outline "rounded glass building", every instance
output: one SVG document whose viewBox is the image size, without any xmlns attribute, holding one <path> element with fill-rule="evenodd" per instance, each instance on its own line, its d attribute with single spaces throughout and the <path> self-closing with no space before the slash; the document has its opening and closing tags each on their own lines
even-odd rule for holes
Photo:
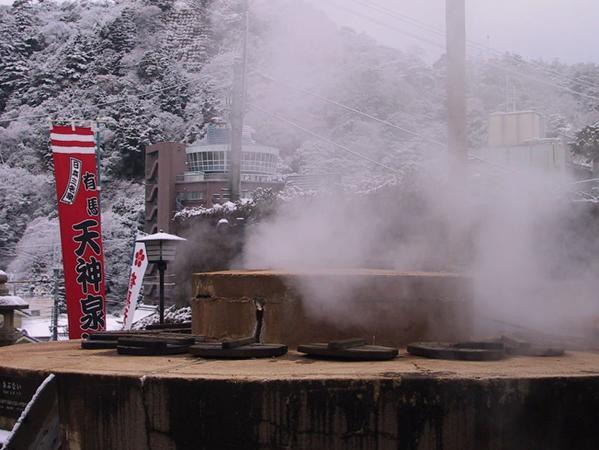
<svg viewBox="0 0 599 450">
<path fill-rule="evenodd" d="M 210 124 L 205 139 L 186 148 L 187 160 L 187 175 L 191 176 L 204 175 L 209 179 L 218 178 L 218 174 L 227 174 L 230 166 L 230 150 L 229 141 L 230 129 L 225 125 Z M 277 170 L 279 155 L 279 150 L 275 148 L 256 144 L 251 137 L 250 129 L 244 129 L 242 145 L 241 176 L 242 181 L 266 182 L 273 181 L 280 182 Z"/>
<path fill-rule="evenodd" d="M 177 209 L 187 206 L 203 205 L 207 206 L 217 203 L 221 203 L 229 199 L 228 188 L 228 174 L 230 166 L 230 130 L 227 124 L 221 123 L 214 123 L 207 126 L 206 136 L 200 141 L 185 148 L 185 172 L 177 176 Z M 260 187 L 271 187 L 277 189 L 282 185 L 282 176 L 278 173 L 279 149 L 257 144 L 252 138 L 252 129 L 244 128 L 242 139 L 241 170 L 241 198 L 251 198 L 254 190 Z"/>
</svg>

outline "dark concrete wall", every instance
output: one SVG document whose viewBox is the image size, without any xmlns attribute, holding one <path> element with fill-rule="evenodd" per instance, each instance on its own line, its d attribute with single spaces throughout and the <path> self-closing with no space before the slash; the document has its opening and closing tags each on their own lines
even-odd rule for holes
<svg viewBox="0 0 599 450">
<path fill-rule="evenodd" d="M 58 374 L 58 390 L 64 448 L 93 450 L 126 449 L 312 449 L 393 449 L 412 450 L 596 449 L 599 435 L 596 419 L 599 406 L 599 377 L 540 378 L 529 380 L 499 378 L 493 379 L 470 379 L 442 378 L 442 374 L 410 376 L 389 373 L 378 379 L 297 379 L 266 381 L 252 381 L 156 377 L 96 376 L 81 374 Z"/>
</svg>

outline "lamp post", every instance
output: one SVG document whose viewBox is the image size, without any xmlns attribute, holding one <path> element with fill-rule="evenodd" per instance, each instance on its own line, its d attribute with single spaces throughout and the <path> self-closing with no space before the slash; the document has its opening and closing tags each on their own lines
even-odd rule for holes
<svg viewBox="0 0 599 450">
<path fill-rule="evenodd" d="M 164 273 L 167 267 L 167 262 L 175 260 L 177 243 L 187 240 L 175 235 L 165 233 L 161 230 L 157 233 L 145 236 L 137 239 L 137 242 L 141 242 L 145 244 L 148 262 L 156 264 L 159 271 L 159 304 L 160 324 L 164 323 Z"/>
</svg>

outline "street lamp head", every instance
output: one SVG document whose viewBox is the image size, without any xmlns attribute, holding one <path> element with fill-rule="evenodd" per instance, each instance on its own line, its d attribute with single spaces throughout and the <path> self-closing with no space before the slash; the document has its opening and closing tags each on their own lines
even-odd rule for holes
<svg viewBox="0 0 599 450">
<path fill-rule="evenodd" d="M 167 262 L 174 261 L 176 254 L 176 248 L 179 243 L 187 240 L 178 236 L 166 233 L 165 234 L 161 229 L 160 232 L 142 237 L 137 239 L 137 242 L 143 242 L 146 247 L 146 253 L 148 258 L 148 262 L 152 263 Z"/>
</svg>

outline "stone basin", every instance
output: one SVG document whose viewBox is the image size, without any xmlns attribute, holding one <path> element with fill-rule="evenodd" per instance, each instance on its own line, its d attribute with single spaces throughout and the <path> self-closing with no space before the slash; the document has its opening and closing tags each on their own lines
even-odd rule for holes
<svg viewBox="0 0 599 450">
<path fill-rule="evenodd" d="M 456 340 L 469 338 L 472 328 L 472 282 L 468 277 L 453 273 L 429 272 L 402 272 L 366 269 L 339 269 L 333 270 L 273 271 L 228 271 L 193 274 L 192 325 L 193 332 L 215 338 L 247 336 L 253 334 L 256 324 L 256 303 L 264 306 L 263 342 L 282 343 L 293 346 L 310 342 L 320 342 L 350 337 L 361 337 L 377 344 L 398 346 L 421 340 Z"/>
</svg>

